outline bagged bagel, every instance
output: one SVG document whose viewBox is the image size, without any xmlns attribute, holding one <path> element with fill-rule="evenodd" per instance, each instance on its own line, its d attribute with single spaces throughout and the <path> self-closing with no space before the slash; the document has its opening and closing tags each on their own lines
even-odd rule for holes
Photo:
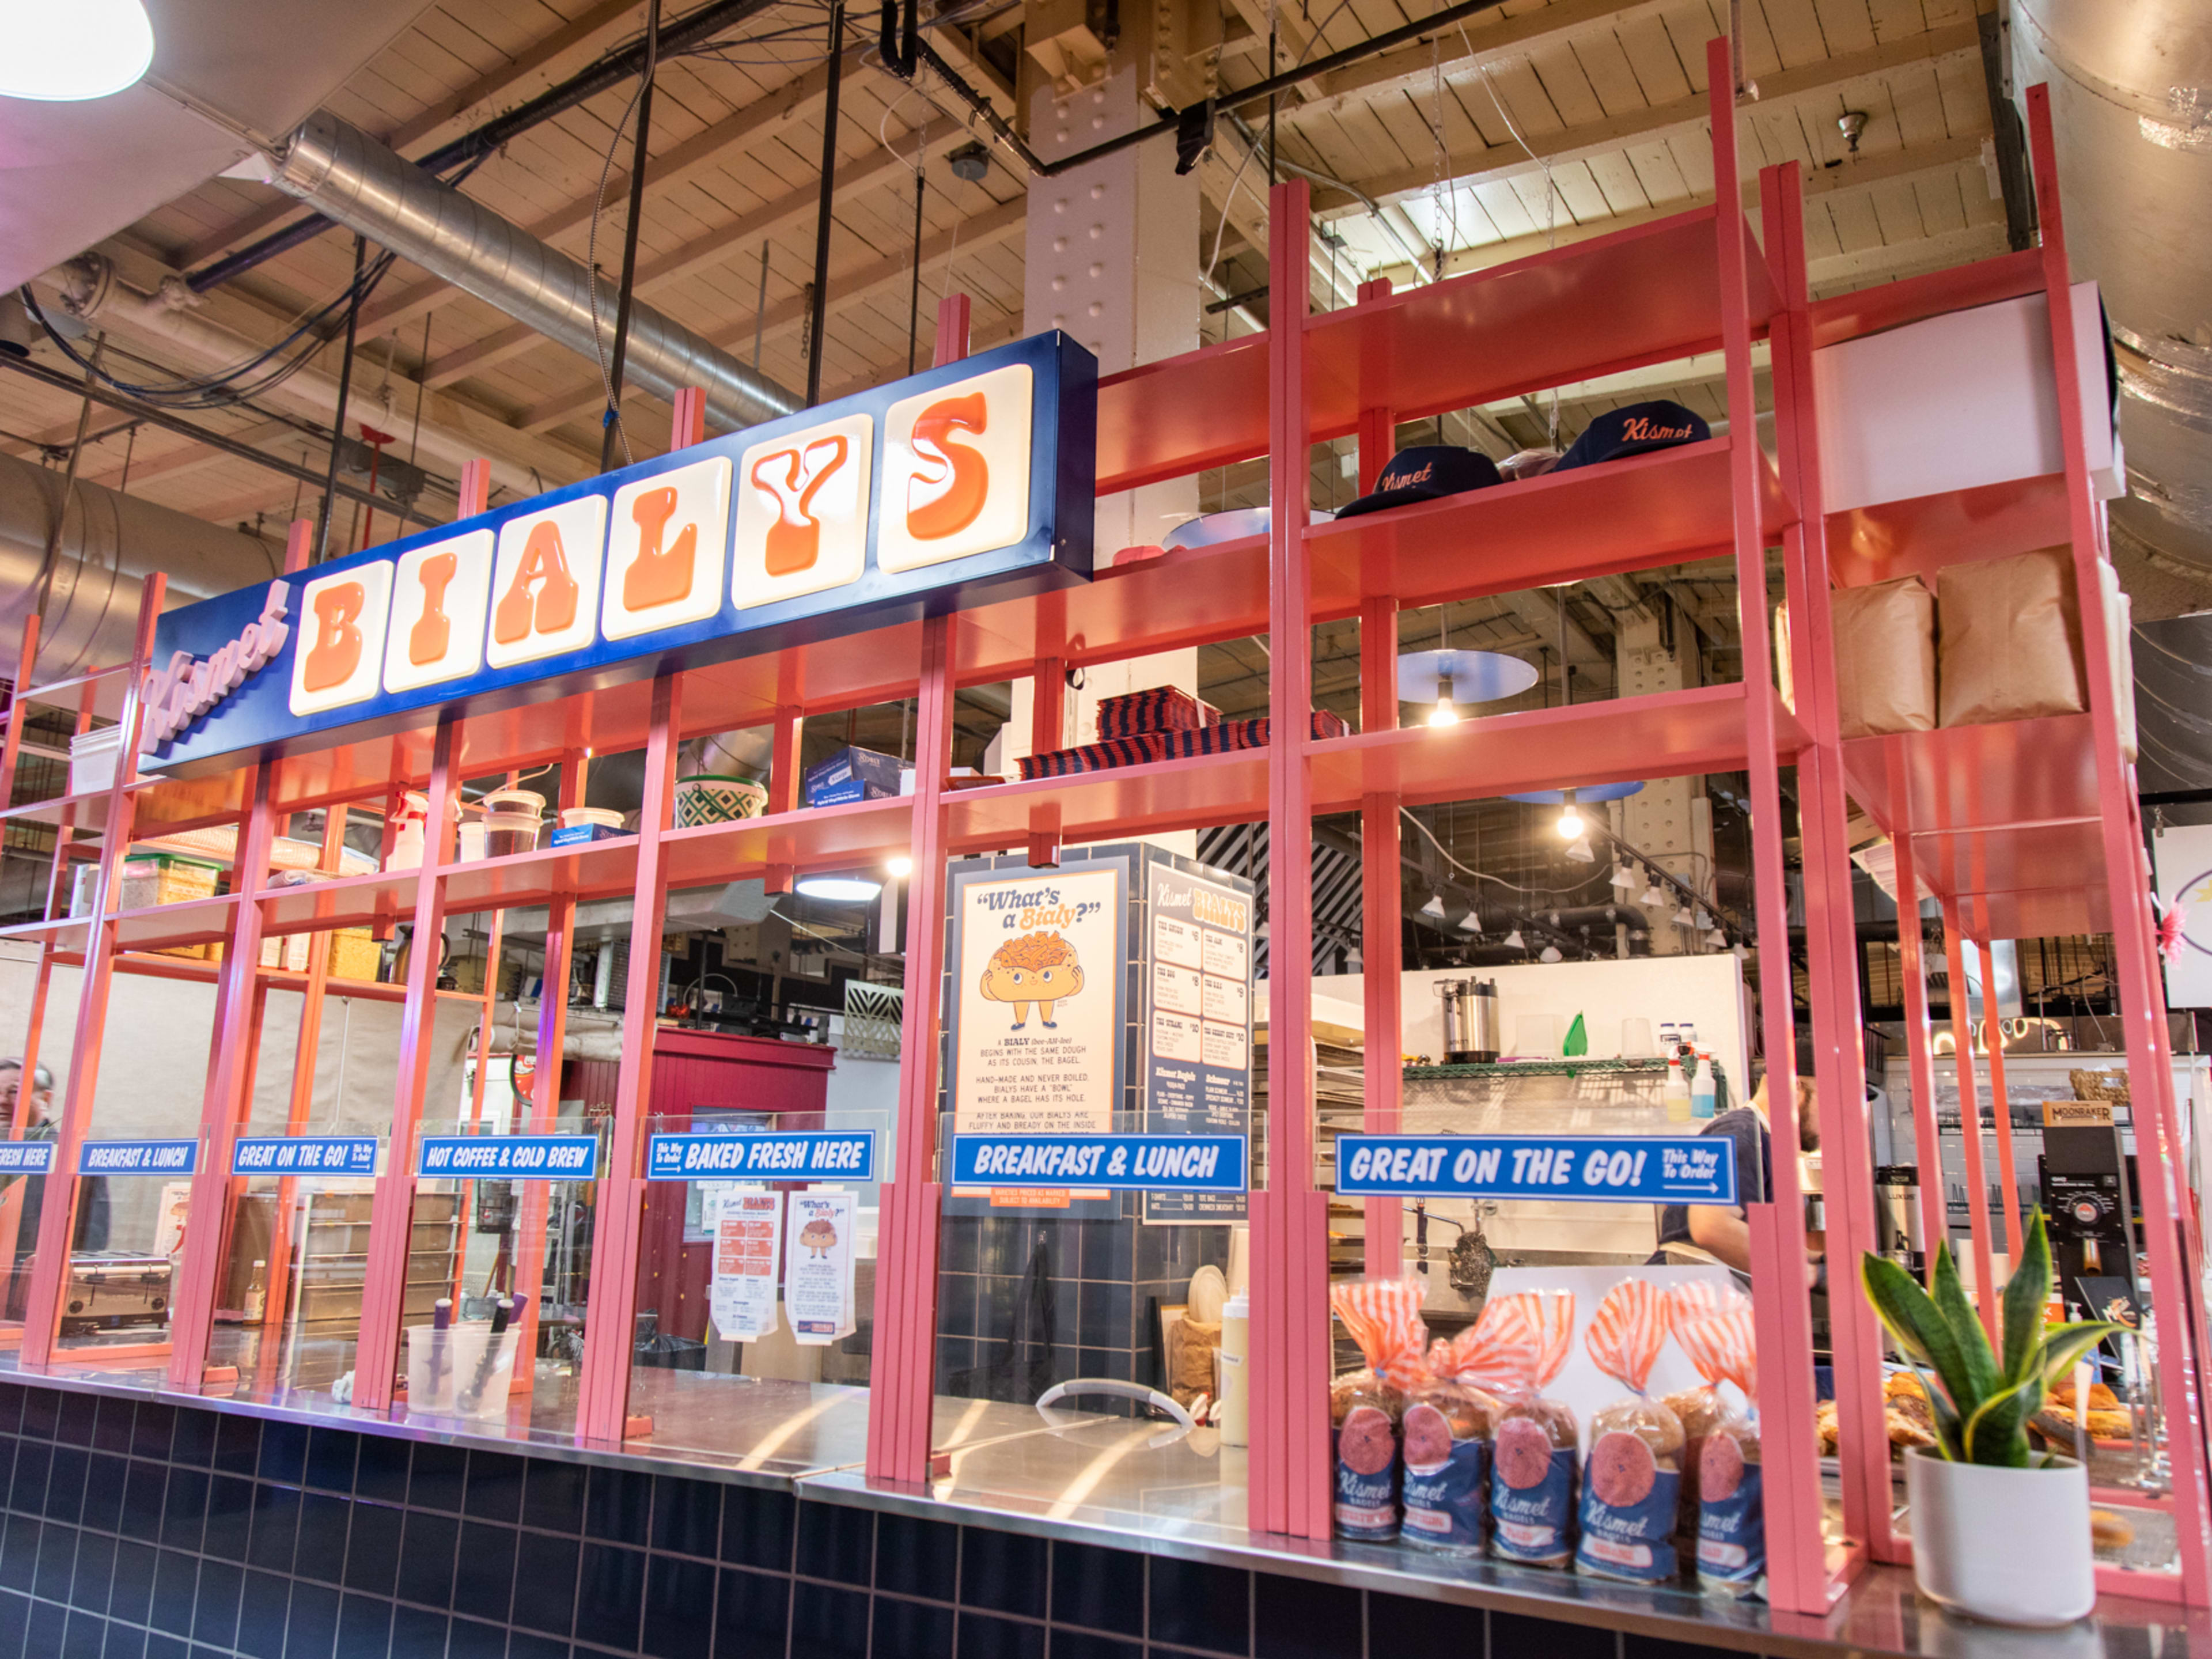
<svg viewBox="0 0 2212 1659">
<path fill-rule="evenodd" d="M 1663 1582 L 1675 1576 L 1678 1558 L 1674 1542 L 1686 1435 L 1676 1413 L 1644 1392 L 1650 1371 L 1668 1333 L 1664 1296 L 1650 1281 L 1632 1278 L 1615 1285 L 1600 1304 L 1585 1338 L 1586 1348 L 1599 1368 L 1632 1391 L 1626 1397 L 1594 1413 L 1579 1521 L 1581 1535 L 1575 1562 L 1582 1572 L 1646 1583 Z"/>
<path fill-rule="evenodd" d="M 1574 1296 L 1562 1291 L 1523 1292 L 1495 1300 L 1486 1309 L 1482 1324 L 1500 1321 L 1498 1340 L 1525 1345 L 1534 1358 L 1528 1386 L 1504 1398 L 1495 1421 L 1492 1474 L 1492 1553 L 1501 1559 L 1564 1570 L 1573 1557 L 1578 1426 L 1571 1407 L 1540 1394 L 1562 1370 L 1571 1346 L 1574 1321 Z"/>
<path fill-rule="evenodd" d="M 1693 1280 L 1670 1286 L 1664 1294 L 1668 1327 L 1698 1371 L 1701 1385 L 1665 1395 L 1662 1402 L 1678 1416 L 1684 1431 L 1680 1506 L 1674 1539 L 1680 1560 L 1694 1560 L 1698 1547 L 1700 1460 L 1705 1440 L 1731 1411 L 1717 1390 L 1722 1376 L 1708 1369 L 1700 1353 L 1680 1336 L 1686 1327 L 1739 1306 L 1748 1307 L 1747 1301 L 1735 1288 L 1707 1280 Z"/>
<path fill-rule="evenodd" d="M 1347 1539 L 1388 1541 L 1399 1536 L 1400 1425 L 1406 1390 L 1426 1379 L 1424 1353 L 1427 1330 L 1419 1313 L 1424 1293 L 1418 1279 L 1364 1279 L 1331 1287 L 1331 1306 L 1360 1349 L 1366 1365 L 1335 1377 L 1331 1389 L 1334 1493 L 1332 1513 L 1334 1534 Z"/>
<path fill-rule="evenodd" d="M 1751 1415 L 1728 1412 L 1706 1436 L 1698 1458 L 1698 1577 L 1707 1593 L 1733 1598 L 1762 1595 L 1765 1572 L 1762 1458 L 1756 1419 L 1756 1348 L 1751 1308 L 1740 1299 L 1735 1307 L 1677 1328 L 1674 1338 L 1702 1374 L 1734 1382 L 1752 1405 Z"/>
<path fill-rule="evenodd" d="M 1483 1547 L 1496 1422 L 1504 1405 L 1498 1395 L 1523 1394 L 1534 1389 L 1536 1334 L 1522 1321 L 1493 1319 L 1487 1307 L 1482 1318 L 1451 1341 L 1434 1343 L 1427 1358 L 1428 1377 L 1407 1393 L 1402 1420 L 1403 1537 L 1407 1542 L 1449 1553 L 1476 1555 Z"/>
</svg>

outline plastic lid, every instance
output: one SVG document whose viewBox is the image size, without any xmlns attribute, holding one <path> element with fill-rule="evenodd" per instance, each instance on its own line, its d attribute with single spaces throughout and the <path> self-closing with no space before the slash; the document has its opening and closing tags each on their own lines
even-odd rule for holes
<svg viewBox="0 0 2212 1659">
<path fill-rule="evenodd" d="M 1231 1318 L 1249 1318 L 1250 1308 L 1249 1293 L 1240 1291 L 1230 1297 L 1224 1304 L 1222 1309 L 1222 1316 L 1224 1321 Z"/>
<path fill-rule="evenodd" d="M 483 803 L 488 811 L 529 812 L 542 815 L 545 805 L 545 797 L 535 792 L 517 788 L 489 791 L 483 798 Z"/>
</svg>

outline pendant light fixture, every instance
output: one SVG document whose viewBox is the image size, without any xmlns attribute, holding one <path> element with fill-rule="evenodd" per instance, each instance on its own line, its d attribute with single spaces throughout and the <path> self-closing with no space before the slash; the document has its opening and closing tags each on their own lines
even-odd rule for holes
<svg viewBox="0 0 2212 1659">
<path fill-rule="evenodd" d="M 1647 878 L 1647 885 L 1638 902 L 1640 905 L 1649 908 L 1663 908 L 1668 902 L 1668 896 L 1654 879 Z"/>
<path fill-rule="evenodd" d="M 1584 831 L 1565 851 L 1565 855 L 1569 860 L 1583 863 L 1591 863 L 1595 861 L 1595 854 L 1588 834 Z"/>
<path fill-rule="evenodd" d="M 1625 898 L 1636 882 L 1635 872 L 1632 867 L 1626 864 L 1620 864 L 1615 866 L 1609 879 L 1609 884 Z"/>
<path fill-rule="evenodd" d="M 1521 951 L 1527 949 L 1521 928 L 1516 925 L 1509 933 L 1503 942 L 1504 947 L 1510 950 Z"/>
<path fill-rule="evenodd" d="M 1429 900 L 1421 907 L 1418 914 L 1441 924 L 1444 921 L 1447 914 L 1440 891 L 1432 894 Z"/>
<path fill-rule="evenodd" d="M 0 0 L 0 39 L 7 42 L 0 55 L 0 96 L 43 101 L 80 101 L 108 97 L 137 84 L 149 69 L 155 46 L 151 21 L 141 0 Z"/>
<path fill-rule="evenodd" d="M 1472 938 L 1479 938 L 1483 935 L 1478 911 L 1471 908 L 1457 925 L 1460 932 Z"/>
<path fill-rule="evenodd" d="M 882 883 L 866 877 L 841 874 L 823 874 L 801 877 L 794 883 L 794 890 L 800 896 L 830 902 L 858 902 L 873 900 L 882 891 Z"/>
<path fill-rule="evenodd" d="M 1563 960 L 1563 953 L 1556 945 L 1547 945 L 1539 955 L 1538 961 L 1548 964 L 1556 963 Z"/>
</svg>

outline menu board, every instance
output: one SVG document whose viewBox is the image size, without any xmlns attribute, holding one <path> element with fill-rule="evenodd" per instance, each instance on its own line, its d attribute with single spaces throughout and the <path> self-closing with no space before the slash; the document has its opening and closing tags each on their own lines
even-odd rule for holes
<svg viewBox="0 0 2212 1659">
<path fill-rule="evenodd" d="M 1128 860 L 1117 856 L 1048 871 L 988 860 L 952 870 L 951 886 L 949 1096 L 957 1133 L 1101 1133 L 1113 1129 L 1121 1091 Z M 985 1200 L 992 1208 L 1067 1208 L 1075 1201 L 1106 1198 L 1103 1191 L 994 1189 Z"/>
<path fill-rule="evenodd" d="M 1164 855 L 1146 861 L 1143 920 L 1147 980 L 1142 1043 L 1145 1129 L 1150 1134 L 1249 1135 L 1250 1127 L 1254 904 L 1249 884 L 1200 875 Z M 1188 1224 L 1243 1221 L 1247 1216 L 1246 1194 L 1190 1191 L 1146 1194 L 1144 1219 L 1153 1224 Z"/>
<path fill-rule="evenodd" d="M 715 1331 L 726 1340 L 751 1341 L 772 1334 L 777 1328 L 777 1270 L 784 1207 L 783 1193 L 748 1191 L 720 1194 L 714 1229 L 710 1311 Z"/>
</svg>

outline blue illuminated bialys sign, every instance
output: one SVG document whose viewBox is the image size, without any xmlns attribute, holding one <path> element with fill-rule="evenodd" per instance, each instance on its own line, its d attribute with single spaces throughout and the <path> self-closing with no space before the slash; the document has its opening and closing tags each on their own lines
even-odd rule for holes
<svg viewBox="0 0 2212 1659">
<path fill-rule="evenodd" d="M 423 723 L 425 710 L 474 714 L 877 627 L 1089 578 L 1095 478 L 1097 362 L 1082 347 L 1054 332 L 561 489 L 277 580 L 180 608 L 161 617 L 145 690 L 144 770 L 186 774 L 249 749 L 266 756 Z"/>
</svg>

